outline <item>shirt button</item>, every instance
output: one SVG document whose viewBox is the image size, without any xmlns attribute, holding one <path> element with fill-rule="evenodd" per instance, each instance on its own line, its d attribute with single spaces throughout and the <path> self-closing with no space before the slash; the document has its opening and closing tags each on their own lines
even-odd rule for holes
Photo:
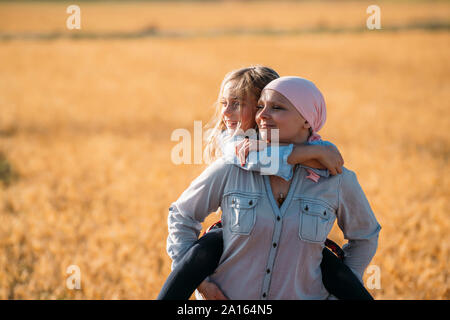
<svg viewBox="0 0 450 320">
<path fill-rule="evenodd" d="M 275 243 L 273 243 L 273 247 L 276 248 L 277 244 Z"/>
<path fill-rule="evenodd" d="M 265 271 L 269 274 L 270 273 L 270 269 L 268 269 Z"/>
<path fill-rule="evenodd" d="M 280 221 L 281 218 L 279 217 L 281 216 L 277 216 L 277 221 Z"/>
<path fill-rule="evenodd" d="M 266 293 L 263 293 L 262 297 L 265 298 L 266 297 Z"/>
</svg>

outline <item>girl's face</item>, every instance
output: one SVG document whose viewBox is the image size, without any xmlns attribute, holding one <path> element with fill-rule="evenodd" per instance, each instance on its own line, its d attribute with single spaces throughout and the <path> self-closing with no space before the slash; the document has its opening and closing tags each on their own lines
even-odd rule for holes
<svg viewBox="0 0 450 320">
<path fill-rule="evenodd" d="M 230 81 L 225 84 L 219 101 L 221 105 L 222 119 L 230 133 L 234 131 L 238 128 L 238 122 L 241 121 L 241 129 L 245 131 L 256 126 L 255 119 L 257 100 L 253 97 L 247 97 L 244 99 L 240 99 L 235 89 L 235 81 Z"/>
<path fill-rule="evenodd" d="M 309 135 L 309 131 L 310 125 L 300 114 L 290 101 L 281 94 L 274 90 L 270 89 L 263 90 L 257 106 L 258 110 L 256 114 L 256 121 L 260 130 L 262 139 L 268 142 L 272 141 L 271 129 L 279 129 L 279 143 L 302 143 L 306 141 Z"/>
</svg>

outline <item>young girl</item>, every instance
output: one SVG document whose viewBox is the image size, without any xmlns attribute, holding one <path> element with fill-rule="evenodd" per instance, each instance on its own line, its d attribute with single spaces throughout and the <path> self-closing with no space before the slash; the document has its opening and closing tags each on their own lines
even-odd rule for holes
<svg viewBox="0 0 450 320">
<path fill-rule="evenodd" d="M 256 165 L 244 164 L 248 151 L 254 150 L 249 140 L 242 139 L 242 133 L 256 127 L 255 116 L 257 108 L 257 102 L 262 89 L 270 82 L 279 77 L 275 71 L 266 67 L 256 66 L 230 72 L 223 80 L 219 96 L 218 118 L 208 142 L 206 150 L 210 160 L 226 155 L 226 149 L 231 145 L 239 149 L 240 161 L 243 169 L 252 170 L 261 170 L 260 166 Z M 213 273 L 217 267 L 223 250 L 222 230 L 219 224 L 195 242 L 192 247 L 187 248 L 183 259 L 176 265 L 172 265 L 172 270 L 157 299 L 188 299 L 198 285 L 198 290 L 206 299 L 222 299 L 226 298 L 214 283 L 208 281 L 207 276 Z M 288 181 L 292 175 L 292 165 L 299 163 L 310 168 L 310 179 L 316 179 L 322 175 L 327 176 L 328 171 L 311 169 L 322 169 L 327 168 L 331 174 L 341 173 L 343 161 L 334 145 L 319 140 L 304 144 L 283 146 L 279 147 L 279 168 L 275 174 Z M 373 299 L 352 271 L 334 254 L 324 247 L 321 266 L 323 283 L 326 289 L 335 296 L 341 299 Z M 241 136 L 240 139 L 229 139 Z"/>
</svg>

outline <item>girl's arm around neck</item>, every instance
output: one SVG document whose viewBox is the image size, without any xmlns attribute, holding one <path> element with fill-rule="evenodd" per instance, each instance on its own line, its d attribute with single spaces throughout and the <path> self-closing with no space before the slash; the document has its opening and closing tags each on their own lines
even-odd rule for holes
<svg viewBox="0 0 450 320">
<path fill-rule="evenodd" d="M 320 169 L 328 169 L 333 176 L 338 173 L 342 173 L 342 167 L 344 163 L 343 159 L 337 148 L 331 143 L 320 141 L 322 142 L 313 142 L 301 144 L 295 144 L 291 154 L 290 155 L 287 160 L 288 164 L 294 165 L 295 164 L 301 164 L 310 167 Z"/>
<path fill-rule="evenodd" d="M 300 144 L 295 144 L 291 154 L 289 155 L 287 163 L 293 165 L 300 164 L 311 167 L 321 169 L 327 169 L 317 160 L 320 154 L 320 150 L 319 146 L 314 145 Z"/>
</svg>

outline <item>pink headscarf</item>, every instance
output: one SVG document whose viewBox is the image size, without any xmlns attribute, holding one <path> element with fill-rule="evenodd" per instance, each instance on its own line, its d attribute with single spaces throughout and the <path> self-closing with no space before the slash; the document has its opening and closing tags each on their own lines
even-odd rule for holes
<svg viewBox="0 0 450 320">
<path fill-rule="evenodd" d="M 313 82 L 303 78 L 292 76 L 283 76 L 272 81 L 263 89 L 271 89 L 277 91 L 289 100 L 294 106 L 305 120 L 311 125 L 312 133 L 308 139 L 308 142 L 322 139 L 321 137 L 317 132 L 324 126 L 326 119 L 326 105 L 322 94 Z M 318 183 L 320 176 L 311 169 L 307 169 L 309 174 L 306 178 Z"/>
<path fill-rule="evenodd" d="M 307 141 L 321 140 L 321 136 L 317 132 L 324 126 L 326 119 L 326 105 L 322 94 L 313 82 L 303 78 L 292 76 L 283 76 L 272 81 L 263 89 L 271 89 L 276 91 L 283 95 L 291 102 L 301 115 L 311 126 L 313 132 Z"/>
</svg>

